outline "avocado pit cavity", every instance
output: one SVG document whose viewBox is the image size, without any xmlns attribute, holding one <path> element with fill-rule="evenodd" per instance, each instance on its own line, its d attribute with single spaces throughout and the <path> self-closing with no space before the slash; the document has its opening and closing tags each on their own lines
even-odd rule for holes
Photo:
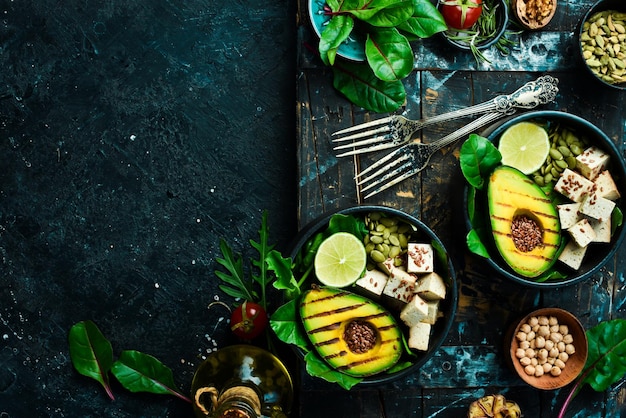
<svg viewBox="0 0 626 418">
<path fill-rule="evenodd" d="M 354 353 L 358 354 L 362 354 L 367 352 L 375 346 L 377 339 L 377 333 L 375 327 L 366 321 L 354 320 L 347 324 L 343 336 L 349 350 Z"/>
<path fill-rule="evenodd" d="M 514 217 L 511 224 L 511 237 L 513 240 L 515 247 L 522 252 L 530 252 L 535 248 L 543 245 L 543 236 L 541 228 L 535 220 L 526 215 L 519 215 Z"/>
</svg>

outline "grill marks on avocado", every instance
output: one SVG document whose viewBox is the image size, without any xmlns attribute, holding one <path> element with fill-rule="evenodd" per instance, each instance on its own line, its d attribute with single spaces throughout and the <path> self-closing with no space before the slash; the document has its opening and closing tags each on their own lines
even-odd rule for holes
<svg viewBox="0 0 626 418">
<path fill-rule="evenodd" d="M 402 352 L 401 332 L 392 315 L 379 305 L 371 301 L 353 293 L 333 288 L 322 287 L 312 289 L 304 293 L 300 306 L 300 313 L 303 325 L 315 349 L 329 365 L 339 371 L 354 376 L 368 376 L 388 369 L 397 362 Z"/>
</svg>

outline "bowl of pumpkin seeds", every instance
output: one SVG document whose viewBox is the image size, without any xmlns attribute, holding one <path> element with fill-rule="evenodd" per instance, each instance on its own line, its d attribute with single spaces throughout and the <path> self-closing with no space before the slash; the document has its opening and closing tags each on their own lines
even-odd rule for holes
<svg viewBox="0 0 626 418">
<path fill-rule="evenodd" d="M 591 6 L 582 19 L 578 29 L 579 52 L 587 69 L 595 78 L 605 85 L 618 90 L 626 90 L 626 3 L 622 0 L 601 0 Z"/>
</svg>

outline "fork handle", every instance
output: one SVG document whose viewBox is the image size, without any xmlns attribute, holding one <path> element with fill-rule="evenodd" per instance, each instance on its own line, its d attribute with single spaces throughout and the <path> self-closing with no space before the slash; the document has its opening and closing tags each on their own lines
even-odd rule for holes
<svg viewBox="0 0 626 418">
<path fill-rule="evenodd" d="M 530 109 L 542 104 L 549 103 L 555 99 L 558 92 L 558 79 L 549 75 L 545 75 L 537 78 L 536 80 L 528 82 L 514 92 L 508 95 L 500 95 L 488 101 L 461 109 L 427 118 L 417 121 L 412 121 L 410 128 L 415 131 L 429 125 L 454 119 L 461 117 L 490 112 L 498 112 L 508 115 L 513 114 L 516 108 Z"/>
</svg>

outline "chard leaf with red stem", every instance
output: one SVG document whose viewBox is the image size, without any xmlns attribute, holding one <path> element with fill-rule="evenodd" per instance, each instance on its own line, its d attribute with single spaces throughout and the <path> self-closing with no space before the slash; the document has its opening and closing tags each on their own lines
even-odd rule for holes
<svg viewBox="0 0 626 418">
<path fill-rule="evenodd" d="M 87 320 L 73 325 L 69 332 L 69 348 L 71 360 L 76 370 L 81 374 L 97 381 L 103 386 L 110 399 L 114 401 L 114 396 L 110 387 L 108 374 L 113 364 L 113 354 L 111 344 L 103 335 L 94 322 Z"/>
<path fill-rule="evenodd" d="M 145 392 L 157 394 L 173 395 L 181 399 L 191 403 L 190 399 L 181 393 L 175 384 L 172 371 L 162 363 L 154 357 L 134 350 L 126 350 L 121 353 L 119 358 L 113 365 L 111 370 L 113 374 L 122 385 L 131 392 Z"/>
</svg>

